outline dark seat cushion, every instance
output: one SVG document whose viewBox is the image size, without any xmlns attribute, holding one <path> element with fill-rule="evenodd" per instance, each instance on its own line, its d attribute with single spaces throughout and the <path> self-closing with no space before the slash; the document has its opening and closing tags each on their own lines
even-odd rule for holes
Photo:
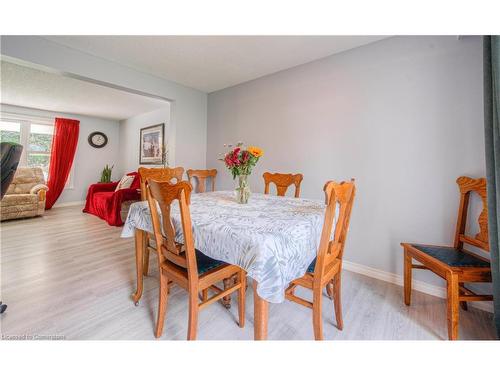
<svg viewBox="0 0 500 375">
<path fill-rule="evenodd" d="M 413 247 L 426 254 L 452 267 L 490 267 L 490 263 L 484 261 L 465 252 L 455 249 L 451 247 L 437 246 L 427 246 L 415 244 L 412 244 Z"/>
<path fill-rule="evenodd" d="M 312 273 L 314 272 L 314 270 L 316 263 L 316 259 L 318 258 L 314 258 L 314 259 L 309 266 L 307 270 L 307 272 Z"/>
<path fill-rule="evenodd" d="M 227 264 L 221 261 L 217 260 L 216 260 L 207 256 L 198 250 L 196 250 L 196 254 L 198 273 L 200 275 L 222 265 L 223 265 Z"/>
</svg>

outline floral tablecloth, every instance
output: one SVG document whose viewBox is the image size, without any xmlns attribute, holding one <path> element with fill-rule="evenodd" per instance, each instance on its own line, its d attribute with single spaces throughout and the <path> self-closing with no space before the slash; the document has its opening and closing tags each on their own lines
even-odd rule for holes
<svg viewBox="0 0 500 375">
<path fill-rule="evenodd" d="M 284 292 L 290 281 L 304 275 L 309 265 L 315 257 L 318 247 L 323 223 L 325 206 L 322 202 L 308 199 L 281 197 L 253 193 L 248 204 L 237 204 L 234 192 L 219 191 L 192 195 L 190 207 L 195 247 L 206 255 L 218 260 L 237 265 L 246 270 L 249 276 L 258 282 L 257 292 L 261 298 L 273 303 L 281 303 L 284 299 Z M 121 237 L 133 237 L 135 228 L 150 232 L 153 232 L 150 212 L 147 202 L 132 203 Z M 176 232 L 176 241 L 183 243 L 178 204 L 172 206 L 172 219 Z"/>
</svg>

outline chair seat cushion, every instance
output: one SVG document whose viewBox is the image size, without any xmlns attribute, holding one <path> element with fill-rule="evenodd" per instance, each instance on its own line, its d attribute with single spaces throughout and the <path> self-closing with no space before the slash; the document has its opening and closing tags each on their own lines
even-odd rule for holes
<svg viewBox="0 0 500 375">
<path fill-rule="evenodd" d="M 213 269 L 222 265 L 226 264 L 227 263 L 217 260 L 216 260 L 207 256 L 200 251 L 196 249 L 196 256 L 197 262 L 198 274 L 201 275 Z"/>
<path fill-rule="evenodd" d="M 307 272 L 312 273 L 314 272 L 314 270 L 316 263 L 316 259 L 318 258 L 314 258 L 314 259 L 309 266 L 307 270 Z"/>
<path fill-rule="evenodd" d="M 413 247 L 426 254 L 452 267 L 490 267 L 490 263 L 483 260 L 477 257 L 473 256 L 466 252 L 459 250 L 454 249 L 453 247 L 435 246 L 420 245 L 416 244 L 412 244 Z"/>
</svg>

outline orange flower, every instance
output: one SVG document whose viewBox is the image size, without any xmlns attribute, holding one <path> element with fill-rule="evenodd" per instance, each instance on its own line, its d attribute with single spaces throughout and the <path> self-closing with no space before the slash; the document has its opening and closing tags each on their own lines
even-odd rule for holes
<svg viewBox="0 0 500 375">
<path fill-rule="evenodd" d="M 247 148 L 247 151 L 251 153 L 254 157 L 261 158 L 259 157 L 263 156 L 263 150 L 261 148 L 253 146 L 251 146 Z"/>
</svg>

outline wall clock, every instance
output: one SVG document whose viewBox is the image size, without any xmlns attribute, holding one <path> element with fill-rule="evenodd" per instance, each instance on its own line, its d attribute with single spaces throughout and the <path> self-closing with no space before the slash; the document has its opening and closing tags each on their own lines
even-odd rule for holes
<svg viewBox="0 0 500 375">
<path fill-rule="evenodd" d="M 108 139 L 106 135 L 102 132 L 96 131 L 97 132 L 92 132 L 88 137 L 88 142 L 91 146 L 96 148 L 100 148 L 104 147 L 108 143 Z"/>
</svg>

